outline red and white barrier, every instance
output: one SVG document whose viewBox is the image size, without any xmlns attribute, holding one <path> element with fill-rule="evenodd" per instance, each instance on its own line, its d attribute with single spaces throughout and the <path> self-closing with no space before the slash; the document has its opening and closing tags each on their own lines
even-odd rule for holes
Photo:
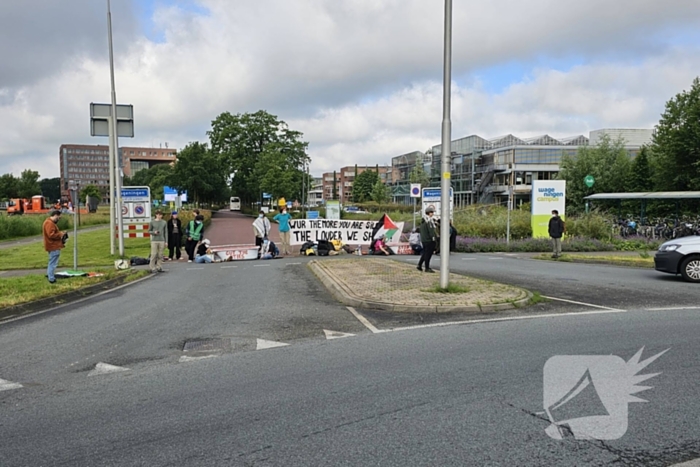
<svg viewBox="0 0 700 467">
<path fill-rule="evenodd" d="M 149 227 L 148 223 L 144 224 L 140 223 L 138 224 L 123 224 L 123 230 L 122 232 L 123 238 L 149 238 L 150 236 L 148 231 Z M 115 226 L 115 237 L 118 237 L 117 228 Z"/>
</svg>

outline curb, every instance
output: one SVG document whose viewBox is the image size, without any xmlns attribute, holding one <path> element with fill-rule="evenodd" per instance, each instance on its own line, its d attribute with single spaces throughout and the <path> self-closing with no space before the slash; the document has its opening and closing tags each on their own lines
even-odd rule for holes
<svg viewBox="0 0 700 467">
<path fill-rule="evenodd" d="M 385 302 L 362 299 L 355 296 L 336 276 L 317 260 L 312 260 L 306 265 L 328 290 L 334 298 L 345 305 L 359 308 L 381 310 L 395 312 L 420 313 L 440 313 L 461 312 L 486 313 L 517 308 L 528 303 L 534 294 L 522 288 L 526 295 L 525 298 L 505 303 L 472 306 L 445 305 L 425 306 Z"/>
<path fill-rule="evenodd" d="M 13 321 L 31 315 L 38 314 L 59 309 L 67 305 L 79 303 L 98 296 L 133 285 L 154 277 L 152 274 L 151 274 L 124 284 L 127 276 L 120 277 L 112 279 L 80 289 L 54 296 L 26 303 L 11 306 L 0 309 L 0 324 Z"/>
</svg>

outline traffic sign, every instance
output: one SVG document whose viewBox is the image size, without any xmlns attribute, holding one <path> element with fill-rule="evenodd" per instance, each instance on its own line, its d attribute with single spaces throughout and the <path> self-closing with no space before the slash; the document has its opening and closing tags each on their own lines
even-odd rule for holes
<svg viewBox="0 0 700 467">
<path fill-rule="evenodd" d="M 430 207 L 434 209 L 436 218 L 441 216 L 441 195 L 442 191 L 441 188 L 422 188 L 422 211 L 424 215 L 426 208 Z M 454 208 L 453 190 L 450 186 L 449 200 L 450 210 L 450 217 L 452 220 Z"/>
<path fill-rule="evenodd" d="M 594 176 L 588 175 L 584 178 L 584 182 L 589 188 L 593 186 L 595 182 Z"/>
<path fill-rule="evenodd" d="M 142 217 L 145 213 L 145 209 L 143 205 L 139 204 L 137 204 L 136 206 L 135 204 L 134 211 L 135 217 Z"/>
<path fill-rule="evenodd" d="M 121 212 L 122 210 L 122 216 L 127 216 L 129 211 L 128 206 L 129 205 L 124 204 L 122 207 Z"/>
<path fill-rule="evenodd" d="M 415 198 L 419 198 L 421 193 L 421 184 L 417 184 L 412 183 L 411 185 L 410 192 L 410 197 Z"/>
</svg>

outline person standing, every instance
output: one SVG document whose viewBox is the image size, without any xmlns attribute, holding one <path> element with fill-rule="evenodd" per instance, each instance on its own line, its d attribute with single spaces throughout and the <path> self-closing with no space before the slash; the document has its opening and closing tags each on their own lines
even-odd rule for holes
<svg viewBox="0 0 700 467">
<path fill-rule="evenodd" d="M 42 229 L 43 231 L 43 239 L 45 251 L 47 251 L 49 257 L 47 269 L 47 275 L 48 281 L 52 284 L 56 282 L 55 271 L 59 261 L 61 249 L 65 247 L 63 240 L 64 232 L 60 231 L 57 225 L 57 223 L 61 215 L 61 210 L 53 210 L 50 216 L 44 221 Z"/>
<path fill-rule="evenodd" d="M 258 216 L 253 223 L 253 228 L 255 236 L 255 245 L 259 247 L 259 249 L 262 247 L 263 243 L 268 237 L 271 227 L 269 219 L 265 215 L 264 211 L 260 210 Z"/>
<path fill-rule="evenodd" d="M 195 249 L 202 236 L 204 228 L 203 221 L 203 215 L 197 214 L 193 220 L 189 222 L 185 232 L 187 238 L 185 247 L 188 255 L 188 262 L 192 262 L 195 258 Z"/>
<path fill-rule="evenodd" d="M 458 233 L 455 227 L 454 226 L 452 221 L 450 221 L 450 237 L 449 248 L 450 252 L 455 252 L 456 250 L 456 241 Z"/>
<path fill-rule="evenodd" d="M 178 217 L 177 211 L 173 211 L 170 218 L 167 223 L 167 228 L 168 232 L 167 243 L 169 247 L 169 253 L 168 260 L 173 260 L 175 256 L 177 260 L 181 259 L 182 229 L 182 225 L 181 221 Z"/>
<path fill-rule="evenodd" d="M 291 215 L 287 211 L 287 207 L 282 207 L 281 212 L 273 217 L 273 220 L 277 221 L 279 225 L 279 229 L 281 240 L 281 253 L 285 255 L 290 254 L 290 231 L 289 220 L 291 219 Z"/>
<path fill-rule="evenodd" d="M 548 231 L 550 236 L 552 240 L 553 248 L 553 253 L 552 258 L 559 258 L 561 255 L 561 240 L 563 235 L 565 231 L 565 225 L 564 221 L 560 218 L 557 210 L 552 210 L 552 216 L 549 222 Z"/>
<path fill-rule="evenodd" d="M 162 219 L 163 215 L 162 211 L 157 210 L 155 214 L 155 219 L 150 222 L 148 231 L 150 235 L 151 245 L 151 250 L 149 268 L 152 273 L 159 272 L 163 272 L 162 266 L 163 256 L 166 244 L 167 226 L 166 222 Z"/>
<path fill-rule="evenodd" d="M 436 248 L 436 241 L 437 237 L 435 225 L 435 221 L 433 217 L 435 208 L 429 207 L 426 210 L 426 215 L 423 219 L 419 228 L 421 241 L 423 248 L 422 254 L 418 264 L 417 269 L 422 271 L 422 265 L 425 264 L 425 272 L 433 273 L 435 271 L 430 268 L 430 261 Z"/>
</svg>

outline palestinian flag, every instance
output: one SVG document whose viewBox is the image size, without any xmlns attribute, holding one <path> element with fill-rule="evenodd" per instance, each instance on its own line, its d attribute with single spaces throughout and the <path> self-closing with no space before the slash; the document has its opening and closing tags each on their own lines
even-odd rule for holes
<svg viewBox="0 0 700 467">
<path fill-rule="evenodd" d="M 377 238 L 382 235 L 386 238 L 387 242 L 393 240 L 392 238 L 397 231 L 399 230 L 397 225 L 390 219 L 388 215 L 384 214 L 380 220 L 376 224 L 373 230 L 372 235 L 373 240 Z"/>
</svg>

